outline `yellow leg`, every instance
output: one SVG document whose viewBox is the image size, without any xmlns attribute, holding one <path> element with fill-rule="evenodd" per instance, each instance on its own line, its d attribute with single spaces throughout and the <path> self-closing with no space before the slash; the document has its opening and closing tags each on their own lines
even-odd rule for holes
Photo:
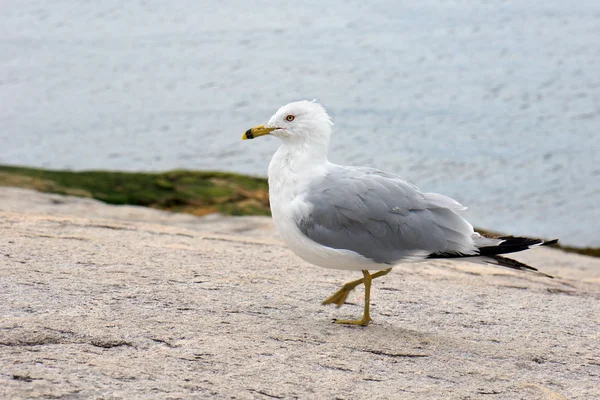
<svg viewBox="0 0 600 400">
<path fill-rule="evenodd" d="M 363 316 L 361 320 L 336 320 L 335 322 L 339 324 L 348 324 L 355 325 L 366 326 L 371 322 L 370 313 L 370 293 L 372 278 L 368 271 L 363 270 L 365 290 L 365 296 Z"/>
<path fill-rule="evenodd" d="M 342 306 L 345 302 L 350 292 L 357 286 L 365 282 L 364 278 L 346 283 L 343 287 L 331 296 L 325 300 L 324 300 L 322 304 L 336 304 L 338 308 Z M 369 276 L 373 279 L 386 275 L 393 269 L 391 268 L 385 270 L 379 271 Z"/>
</svg>

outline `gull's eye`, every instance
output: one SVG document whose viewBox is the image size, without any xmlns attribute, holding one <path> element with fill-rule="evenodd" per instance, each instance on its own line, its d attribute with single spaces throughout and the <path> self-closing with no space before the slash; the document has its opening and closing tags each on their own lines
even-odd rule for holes
<svg viewBox="0 0 600 400">
<path fill-rule="evenodd" d="M 290 114 L 291 115 L 287 115 L 285 119 L 286 119 L 286 121 L 290 122 L 294 120 L 295 118 L 295 116 Z"/>
</svg>

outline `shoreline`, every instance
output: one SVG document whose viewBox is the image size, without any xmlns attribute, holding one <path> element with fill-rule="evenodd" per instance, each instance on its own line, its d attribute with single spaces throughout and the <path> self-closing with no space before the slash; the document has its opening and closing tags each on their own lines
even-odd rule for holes
<svg viewBox="0 0 600 400">
<path fill-rule="evenodd" d="M 28 167 L 0 165 L 0 186 L 17 187 L 36 190 L 41 192 L 96 199 L 108 204 L 141 206 L 157 209 L 200 216 L 216 213 L 234 216 L 270 216 L 268 194 L 268 186 L 266 178 L 245 175 L 227 172 L 209 171 L 175 170 L 163 172 L 128 172 L 97 170 L 87 171 L 52 170 Z M 563 245 L 559 243 L 553 247 L 568 252 L 600 258 L 600 248 Z M 476 228 L 478 232 L 496 235 L 503 234 L 482 228 Z"/>
</svg>

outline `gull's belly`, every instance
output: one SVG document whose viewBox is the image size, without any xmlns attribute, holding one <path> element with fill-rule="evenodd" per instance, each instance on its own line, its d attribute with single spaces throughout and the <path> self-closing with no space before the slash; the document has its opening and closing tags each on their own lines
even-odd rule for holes
<svg viewBox="0 0 600 400">
<path fill-rule="evenodd" d="M 300 208 L 304 207 L 298 194 L 303 192 L 311 180 L 323 175 L 326 171 L 326 165 L 316 166 L 312 164 L 299 169 L 290 168 L 290 163 L 297 155 L 290 151 L 288 147 L 282 145 L 275 154 L 269 166 L 269 187 L 270 203 L 273 221 L 281 237 L 287 245 L 297 256 L 310 263 L 325 268 L 349 270 L 382 270 L 391 267 L 386 264 L 379 264 L 351 250 L 336 249 L 321 245 L 306 237 L 299 229 L 294 218 L 295 207 Z"/>
<path fill-rule="evenodd" d="M 389 268 L 390 265 L 377 263 L 370 259 L 364 257 L 354 251 L 342 249 L 336 249 L 321 245 L 313 241 L 304 235 L 298 228 L 290 210 L 290 205 L 287 207 L 272 201 L 271 207 L 274 225 L 275 225 L 280 236 L 287 245 L 297 256 L 310 263 L 324 268 L 348 270 L 383 270 Z"/>
</svg>

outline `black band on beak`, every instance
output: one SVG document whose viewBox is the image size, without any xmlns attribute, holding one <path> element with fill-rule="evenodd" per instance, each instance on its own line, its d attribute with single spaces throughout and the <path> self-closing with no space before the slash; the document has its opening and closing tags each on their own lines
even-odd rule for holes
<svg viewBox="0 0 600 400">
<path fill-rule="evenodd" d="M 254 137 L 251 131 L 251 129 L 248 129 L 245 133 L 246 138 L 249 139 L 253 139 Z"/>
</svg>

